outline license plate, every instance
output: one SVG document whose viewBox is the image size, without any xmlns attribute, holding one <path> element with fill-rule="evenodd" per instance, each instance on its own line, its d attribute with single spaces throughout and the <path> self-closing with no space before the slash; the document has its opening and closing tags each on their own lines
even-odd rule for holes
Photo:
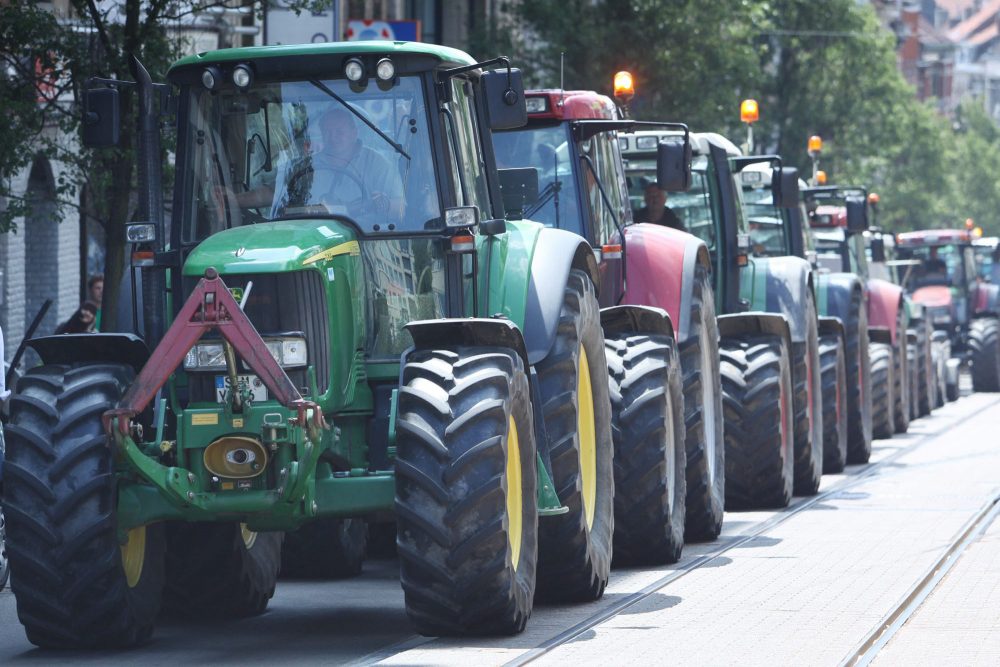
<svg viewBox="0 0 1000 667">
<path fill-rule="evenodd" d="M 268 397 L 266 387 L 257 375 L 238 375 L 237 380 L 241 388 L 246 387 L 251 391 L 251 397 L 253 402 L 259 402 L 266 401 Z M 217 402 L 221 403 L 225 401 L 226 395 L 230 389 L 230 380 L 228 376 L 216 376 L 215 382 Z"/>
</svg>

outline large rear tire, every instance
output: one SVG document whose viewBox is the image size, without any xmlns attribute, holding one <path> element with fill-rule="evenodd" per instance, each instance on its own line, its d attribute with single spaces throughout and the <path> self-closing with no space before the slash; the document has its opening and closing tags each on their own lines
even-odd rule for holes
<svg viewBox="0 0 1000 667">
<path fill-rule="evenodd" d="M 836 334 L 829 334 L 820 338 L 820 359 L 822 382 L 823 414 L 824 437 L 823 442 L 823 474 L 839 473 L 844 470 L 847 454 L 847 442 L 846 379 L 847 375 L 843 342 L 843 338 Z"/>
<path fill-rule="evenodd" d="M 586 273 L 573 269 L 567 285 L 556 336 L 548 356 L 536 366 L 544 429 L 548 438 L 554 486 L 568 513 L 543 518 L 539 529 L 538 596 L 547 601 L 579 602 L 595 600 L 602 596 L 610 574 L 614 520 L 614 480 L 608 371 L 598 303 L 594 287 Z"/>
<path fill-rule="evenodd" d="M 368 524 L 364 518 L 331 519 L 314 521 L 301 527 L 297 531 L 286 533 L 282 547 L 281 566 L 281 577 L 316 579 L 343 579 L 360 575 L 367 554 L 368 540 Z"/>
<path fill-rule="evenodd" d="M 895 422 L 893 416 L 895 385 L 895 374 L 892 347 L 883 343 L 872 343 L 870 347 L 871 371 L 873 394 L 873 435 L 877 438 L 891 438 L 894 433 Z M 851 462 L 863 463 L 868 461 L 852 461 Z"/>
<path fill-rule="evenodd" d="M 726 459 L 726 508 L 737 509 L 786 507 L 792 497 L 794 460 L 791 371 L 787 343 L 779 336 L 749 336 L 732 339 L 723 339 L 720 346 L 722 383 L 724 395 Z"/>
<path fill-rule="evenodd" d="M 629 565 L 675 563 L 680 557 L 684 542 L 686 486 L 685 480 L 684 411 L 679 366 L 674 341 L 669 337 L 626 333 L 607 340 L 605 344 L 609 369 L 612 412 L 612 431 L 614 440 L 615 504 L 614 563 Z"/>
<path fill-rule="evenodd" d="M 818 492 L 823 468 L 822 380 L 821 376 L 818 337 L 818 323 L 814 299 L 811 291 L 807 291 L 805 305 L 806 337 L 804 342 L 792 344 L 792 364 L 795 456 L 794 491 L 795 495 L 813 495 Z"/>
<path fill-rule="evenodd" d="M 454 350 L 418 350 L 410 354 L 404 367 L 398 403 L 396 478 L 397 549 L 407 614 L 419 633 L 432 636 L 509 635 L 523 630 L 531 613 L 536 581 L 538 519 L 535 435 L 528 380 L 522 359 L 507 348 L 461 347 Z"/>
<path fill-rule="evenodd" d="M 973 391 L 978 392 L 995 392 L 1000 391 L 1000 321 L 995 318 L 978 318 L 971 322 L 968 338 L 968 343 L 972 357 L 972 371 Z"/>
<path fill-rule="evenodd" d="M 176 617 L 225 618 L 240 618 L 258 615 L 264 612 L 275 590 L 280 561 L 283 532 L 252 532 L 244 525 L 236 522 L 220 523 L 199 523 L 176 521 L 167 523 L 166 587 L 164 593 L 164 611 Z"/>
<path fill-rule="evenodd" d="M 848 463 L 863 463 L 869 460 L 871 452 L 873 432 L 873 387 L 870 362 L 867 308 L 862 290 L 858 289 L 852 292 L 848 314 L 845 323 L 845 360 L 847 368 L 848 458 Z"/>
<path fill-rule="evenodd" d="M 719 337 L 716 319 L 714 295 L 708 270 L 701 263 L 696 264 L 690 312 L 689 337 L 680 346 L 680 364 L 682 369 L 686 434 L 686 482 L 687 488 L 685 537 L 688 542 L 715 540 L 721 532 L 725 499 L 725 454 L 721 380 L 719 366 Z"/>
<path fill-rule="evenodd" d="M 12 589 L 28 640 L 39 647 L 60 649 L 122 647 L 135 645 L 150 638 L 160 605 L 164 579 L 164 544 L 162 524 L 149 525 L 130 530 L 124 543 L 119 542 L 117 527 L 117 480 L 113 455 L 101 421 L 102 414 L 115 405 L 135 376 L 131 368 L 113 363 L 75 366 L 51 365 L 31 369 L 20 381 L 12 401 L 4 473 L 4 496 Z"/>
</svg>

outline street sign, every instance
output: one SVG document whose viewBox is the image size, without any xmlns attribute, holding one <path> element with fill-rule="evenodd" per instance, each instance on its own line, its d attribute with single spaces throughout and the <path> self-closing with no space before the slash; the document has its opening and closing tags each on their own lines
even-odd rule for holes
<svg viewBox="0 0 1000 667">
<path fill-rule="evenodd" d="M 288 8 L 288 0 L 274 0 L 268 3 L 264 18 L 264 44 L 269 45 L 315 43 L 338 41 L 339 25 L 338 8 L 340 2 L 330 2 L 319 4 L 312 10 L 303 10 L 298 14 Z"/>
</svg>

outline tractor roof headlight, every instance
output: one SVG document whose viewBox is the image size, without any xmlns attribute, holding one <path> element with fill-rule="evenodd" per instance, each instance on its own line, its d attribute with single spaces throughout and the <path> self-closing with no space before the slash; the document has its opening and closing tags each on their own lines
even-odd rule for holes
<svg viewBox="0 0 1000 667">
<path fill-rule="evenodd" d="M 344 65 L 344 73 L 346 78 L 353 83 L 359 83 L 365 76 L 365 69 L 361 60 L 357 58 L 349 58 Z"/>
<path fill-rule="evenodd" d="M 218 68 L 214 67 L 208 67 L 202 72 L 201 81 L 204 87 L 209 90 L 216 90 L 221 86 L 223 77 Z"/>
<path fill-rule="evenodd" d="M 392 61 L 388 58 L 384 58 L 379 60 L 376 66 L 376 77 L 382 81 L 391 81 L 395 76 L 395 67 Z"/>
<path fill-rule="evenodd" d="M 240 64 L 233 69 L 232 78 L 234 84 L 241 89 L 246 89 L 251 85 L 253 77 L 252 72 L 248 65 Z"/>
</svg>

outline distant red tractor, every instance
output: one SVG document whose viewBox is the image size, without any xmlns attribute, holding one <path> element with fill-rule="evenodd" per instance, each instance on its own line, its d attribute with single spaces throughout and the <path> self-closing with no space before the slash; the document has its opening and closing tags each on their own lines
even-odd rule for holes
<svg viewBox="0 0 1000 667">
<path fill-rule="evenodd" d="M 957 398 L 959 365 L 970 364 L 974 392 L 1000 392 L 1000 286 L 983 280 L 977 267 L 973 243 L 975 237 L 971 229 L 947 230 L 928 230 L 902 233 L 897 236 L 896 252 L 899 258 L 920 261 L 910 268 L 905 283 L 906 289 L 912 293 L 913 300 L 924 305 L 936 331 L 942 332 L 950 339 L 953 357 L 948 362 L 948 394 Z"/>
</svg>

